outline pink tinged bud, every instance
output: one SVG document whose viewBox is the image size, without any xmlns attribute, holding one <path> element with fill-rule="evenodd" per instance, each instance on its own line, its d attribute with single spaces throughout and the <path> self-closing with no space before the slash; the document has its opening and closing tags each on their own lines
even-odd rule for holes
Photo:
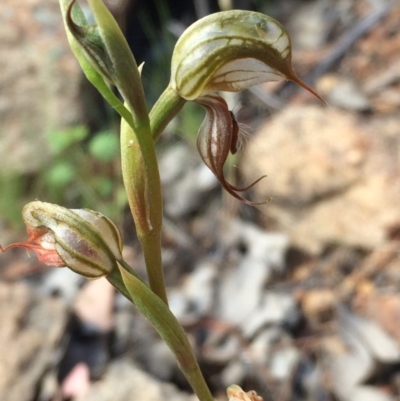
<svg viewBox="0 0 400 401">
<path fill-rule="evenodd" d="M 53 204 L 37 201 L 27 204 L 22 210 L 23 219 L 27 227 L 29 237 L 26 242 L 12 244 L 0 250 L 4 251 L 13 247 L 23 247 L 33 250 L 37 255 L 39 260 L 48 265 L 60 267 L 66 266 L 77 273 L 89 278 L 97 278 L 107 275 L 117 266 L 116 261 L 122 259 L 122 241 L 119 231 L 111 220 L 99 213 L 85 209 L 69 209 Z"/>
<path fill-rule="evenodd" d="M 198 133 L 197 146 L 199 152 L 204 162 L 210 169 L 220 182 L 224 189 L 237 199 L 249 205 L 263 205 L 269 201 L 259 202 L 252 202 L 240 196 L 235 192 L 242 192 L 249 189 L 261 180 L 265 176 L 261 177 L 251 184 L 243 188 L 237 187 L 227 182 L 225 178 L 223 169 L 229 153 L 236 154 L 239 128 L 236 121 L 229 109 L 224 99 L 216 95 L 208 95 L 196 99 L 196 102 L 202 105 L 206 111 L 206 115 L 201 125 Z"/>
</svg>

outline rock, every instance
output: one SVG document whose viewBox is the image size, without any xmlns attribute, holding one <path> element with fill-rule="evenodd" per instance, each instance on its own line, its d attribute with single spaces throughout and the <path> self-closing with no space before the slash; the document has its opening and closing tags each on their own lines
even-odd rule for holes
<svg viewBox="0 0 400 401">
<path fill-rule="evenodd" d="M 394 227 L 400 223 L 400 210 L 397 205 L 400 198 L 400 177 L 396 172 L 398 168 L 398 150 L 400 146 L 398 131 L 400 117 L 370 118 L 365 122 L 347 112 L 311 106 L 293 106 L 287 108 L 265 124 L 254 137 L 247 148 L 243 163 L 245 178 L 250 181 L 263 174 L 268 174 L 268 178 L 253 188 L 255 199 L 264 199 L 272 196 L 273 200 L 262 208 L 264 220 L 270 226 L 274 222 L 273 228 L 287 232 L 295 245 L 312 253 L 318 253 L 328 244 L 335 243 L 370 248 L 381 245 L 385 241 L 389 227 Z"/>
<path fill-rule="evenodd" d="M 370 377 L 377 367 L 375 362 L 388 363 L 398 363 L 400 354 L 398 345 L 376 324 L 371 320 L 365 319 L 350 312 L 341 306 L 338 311 L 340 335 L 347 346 L 347 352 L 336 354 L 332 354 L 328 357 L 329 361 L 329 368 L 334 392 L 341 401 L 362 401 L 366 400 L 381 401 L 389 401 L 395 399 L 382 389 L 370 386 L 364 384 Z"/>
<path fill-rule="evenodd" d="M 131 362 L 124 360 L 119 360 L 111 364 L 105 376 L 99 381 L 93 384 L 87 393 L 83 397 L 79 397 L 74 401 L 124 401 L 129 400 L 152 401 L 167 401 L 171 400 L 178 401 L 196 401 L 196 397 L 187 395 L 180 392 L 171 385 L 157 381 L 136 367 Z"/>
<path fill-rule="evenodd" d="M 50 156 L 45 136 L 49 130 L 56 130 L 78 122 L 81 110 L 78 98 L 81 75 L 80 68 L 68 44 L 62 21 L 58 2 L 46 0 L 2 0 L 2 6 L 0 10 L 0 68 L 2 72 L 0 78 L 0 118 L 1 122 L 0 153 L 0 167 L 3 172 L 31 172 L 44 165 Z"/>
<path fill-rule="evenodd" d="M 372 292 L 370 296 L 366 300 L 364 308 L 367 317 L 380 325 L 382 329 L 395 339 L 398 344 L 400 344 L 400 329 L 399 325 L 400 319 L 400 296 L 396 293 L 383 294 Z M 398 272 L 398 262 L 394 266 Z"/>
<path fill-rule="evenodd" d="M 376 360 L 383 363 L 398 363 L 400 360 L 400 348 L 397 342 L 390 336 L 376 323 L 372 320 L 361 317 L 362 316 L 355 315 L 345 311 L 341 311 L 339 315 L 339 322 L 342 326 L 346 326 L 346 330 L 351 330 L 356 335 L 357 335 L 368 351 L 372 356 Z"/>
<path fill-rule="evenodd" d="M 67 303 L 71 305 L 79 291 L 79 288 L 81 284 L 85 279 L 81 276 L 71 270 L 67 268 L 52 268 L 44 277 L 39 289 L 42 293 L 48 296 L 56 294 L 59 297 L 63 299 Z"/>
<path fill-rule="evenodd" d="M 141 367 L 153 377 L 155 377 L 159 380 L 164 382 L 173 380 L 174 375 L 179 369 L 174 355 L 167 345 L 161 339 L 150 323 L 144 318 L 132 304 L 128 304 L 118 307 L 115 317 L 115 341 L 112 349 L 120 355 L 132 355 L 133 359 L 139 363 Z"/>
<path fill-rule="evenodd" d="M 288 294 L 269 291 L 270 292 L 264 293 L 257 306 L 246 318 L 241 324 L 244 334 L 247 338 L 251 338 L 254 334 L 264 326 L 269 325 L 284 325 L 292 326 L 299 322 L 300 316 L 296 303 L 292 295 Z"/>
<path fill-rule="evenodd" d="M 344 337 L 347 345 L 351 348 L 351 352 L 329 356 L 329 368 L 334 390 L 337 395 L 343 400 L 347 400 L 355 389 L 365 380 L 369 377 L 374 368 L 374 363 L 370 354 L 356 335 L 349 330 L 342 329 L 342 337 Z"/>
<path fill-rule="evenodd" d="M 61 386 L 61 392 L 64 398 L 69 399 L 86 395 L 89 390 L 90 386 L 90 369 L 85 363 L 79 363 L 75 365 L 64 380 Z"/>
<path fill-rule="evenodd" d="M 336 106 L 348 110 L 365 111 L 371 109 L 371 105 L 367 97 L 363 92 L 358 83 L 353 79 L 346 77 L 333 74 L 326 74 L 318 82 L 316 88 L 319 94 L 332 106 Z"/>
<path fill-rule="evenodd" d="M 293 34 L 292 38 L 295 49 L 300 48 L 307 50 L 308 49 L 316 49 L 321 47 L 325 42 L 329 32 L 330 24 L 327 20 L 326 15 L 329 9 L 329 1 L 324 0 L 312 1 L 301 5 L 292 16 L 289 29 Z"/>
<path fill-rule="evenodd" d="M 218 186 L 218 181 L 206 165 L 202 163 L 198 154 L 187 145 L 181 144 L 176 144 L 162 155 L 160 159 L 160 172 L 164 193 L 165 213 L 174 218 L 184 217 L 189 213 L 197 210 L 204 202 L 210 191 Z"/>
<path fill-rule="evenodd" d="M 352 390 L 349 396 L 343 399 L 343 401 L 394 401 L 395 399 L 394 397 L 378 388 L 371 386 L 360 386 Z"/>
<path fill-rule="evenodd" d="M 100 331 L 105 332 L 110 332 L 114 325 L 114 303 L 115 289 L 104 277 L 97 280 L 88 280 L 76 298 L 74 304 L 74 311 L 83 324 L 90 325 Z"/>
<path fill-rule="evenodd" d="M 270 304 L 273 294 L 265 294 L 264 289 L 274 271 L 280 271 L 284 263 L 284 258 L 288 245 L 287 236 L 277 233 L 266 233 L 255 226 L 237 221 L 229 221 L 224 229 L 225 242 L 233 244 L 239 244 L 244 247 L 244 255 L 235 267 L 232 263 L 221 276 L 219 313 L 221 318 L 238 325 L 247 331 L 248 324 L 258 324 L 252 319 L 259 315 L 260 310 Z M 286 309 L 286 304 L 282 303 L 282 307 L 275 311 L 280 316 L 281 309 Z M 263 313 L 263 319 L 270 319 Z M 271 316 L 272 321 L 276 318 Z"/>
<path fill-rule="evenodd" d="M 222 371 L 221 376 L 221 380 L 224 386 L 227 387 L 233 383 L 240 383 L 246 375 L 247 371 L 247 366 L 240 360 L 235 360 L 230 362 L 224 370 Z"/>
<path fill-rule="evenodd" d="M 270 364 L 270 368 L 271 376 L 276 380 L 284 381 L 289 379 L 292 376 L 296 366 L 299 362 L 300 358 L 300 352 L 296 347 L 292 346 L 276 351 L 272 356 Z"/>
<path fill-rule="evenodd" d="M 337 299 L 337 295 L 333 289 L 312 289 L 305 292 L 299 296 L 301 306 L 305 316 L 312 322 L 316 322 L 322 320 L 324 315 L 332 312 L 336 304 Z"/>
<path fill-rule="evenodd" d="M 204 262 L 196 267 L 192 274 L 185 278 L 182 286 L 178 289 L 173 290 L 168 294 L 170 307 L 171 310 L 179 321 L 183 324 L 192 324 L 197 321 L 202 317 L 207 316 L 212 310 L 213 306 L 215 281 L 217 273 L 217 267 L 211 262 Z"/>
<path fill-rule="evenodd" d="M 361 179 L 362 173 L 360 166 L 365 160 L 366 148 L 362 130 L 357 126 L 357 121 L 349 114 L 340 111 L 312 106 L 293 106 L 287 108 L 265 124 L 253 138 L 247 149 L 243 163 L 246 176 L 258 176 L 268 173 L 268 177 L 263 184 L 256 185 L 254 189 L 264 197 L 273 196 L 272 202 L 263 209 L 267 211 L 276 205 L 285 204 L 296 208 L 303 207 L 349 188 L 351 184 Z"/>
<path fill-rule="evenodd" d="M 226 364 L 230 365 L 231 361 L 235 361 L 240 358 L 243 345 L 240 336 L 234 334 L 236 333 L 232 330 L 232 326 L 226 325 L 225 332 L 222 330 L 218 330 L 218 321 L 214 328 L 210 324 L 210 329 L 207 333 L 207 338 L 201 348 L 201 355 L 206 358 L 209 362 L 222 365 Z M 220 328 L 224 326 L 220 324 Z"/>
<path fill-rule="evenodd" d="M 32 400 L 37 388 L 38 384 L 46 371 L 54 364 L 55 351 L 59 344 L 64 332 L 67 318 L 67 310 L 65 304 L 60 300 L 51 297 L 39 298 L 34 294 L 26 284 L 19 283 L 15 284 L 0 282 L 0 314 L 1 318 L 0 339 L 0 399 L 10 401 Z"/>
</svg>

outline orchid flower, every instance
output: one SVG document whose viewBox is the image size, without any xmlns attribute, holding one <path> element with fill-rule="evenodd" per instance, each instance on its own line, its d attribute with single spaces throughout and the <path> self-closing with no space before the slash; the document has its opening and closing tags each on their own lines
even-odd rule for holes
<svg viewBox="0 0 400 401">
<path fill-rule="evenodd" d="M 193 24 L 185 31 L 176 44 L 172 58 L 170 87 L 180 96 L 186 100 L 192 100 L 202 105 L 206 111 L 206 116 L 199 130 L 197 145 L 201 157 L 227 191 L 236 198 L 249 205 L 259 205 L 267 202 L 250 202 L 236 193 L 247 190 L 264 177 L 243 188 L 239 188 L 227 182 L 224 176 L 223 167 L 230 151 L 233 155 L 237 151 L 238 126 L 225 101 L 214 93 L 218 91 L 238 92 L 263 82 L 284 79 L 291 80 L 309 91 L 324 103 L 323 99 L 297 76 L 293 70 L 290 37 L 282 25 L 272 18 L 260 13 L 241 10 L 233 10 L 209 15 Z"/>
<path fill-rule="evenodd" d="M 36 201 L 28 204 L 23 208 L 22 215 L 29 236 L 27 241 L 10 244 L 5 248 L 0 248 L 3 252 L 10 248 L 17 247 L 22 247 L 35 252 L 39 260 L 47 265 L 58 267 L 67 266 L 72 270 L 88 278 L 97 278 L 108 275 L 112 270 L 117 268 L 117 261 L 122 260 L 122 239 L 114 223 L 102 214 L 86 209 L 69 209 L 53 204 Z"/>
</svg>

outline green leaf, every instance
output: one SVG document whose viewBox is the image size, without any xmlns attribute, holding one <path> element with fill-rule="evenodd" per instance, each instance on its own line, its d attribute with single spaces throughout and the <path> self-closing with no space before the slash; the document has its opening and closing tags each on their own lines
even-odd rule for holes
<svg viewBox="0 0 400 401">
<path fill-rule="evenodd" d="M 101 177 L 96 177 L 93 184 L 97 192 L 98 192 L 101 197 L 106 197 L 110 195 L 112 193 L 114 185 L 113 181 L 109 178 L 100 176 Z"/>
<path fill-rule="evenodd" d="M 70 163 L 64 162 L 59 162 L 53 166 L 46 172 L 45 177 L 47 184 L 52 187 L 64 187 L 67 185 L 76 177 L 77 173 L 74 167 Z"/>
<path fill-rule="evenodd" d="M 94 137 L 89 144 L 89 151 L 91 155 L 100 161 L 105 162 L 111 161 L 117 157 L 119 153 L 119 141 L 118 137 L 114 134 L 110 132 L 101 132 Z"/>
<path fill-rule="evenodd" d="M 80 125 L 68 129 L 63 131 L 53 131 L 49 132 L 47 136 L 48 142 L 50 149 L 53 154 L 58 154 L 65 150 L 73 144 L 81 141 L 85 139 L 89 133 L 88 128 Z"/>
</svg>

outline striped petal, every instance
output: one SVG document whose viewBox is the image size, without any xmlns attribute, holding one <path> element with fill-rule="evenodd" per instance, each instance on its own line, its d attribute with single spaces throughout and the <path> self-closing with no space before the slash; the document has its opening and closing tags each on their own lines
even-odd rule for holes
<svg viewBox="0 0 400 401">
<path fill-rule="evenodd" d="M 308 90 L 324 102 L 318 94 L 301 80 L 294 72 L 291 63 L 292 56 L 290 38 L 283 26 L 271 17 L 260 13 L 242 10 L 233 10 L 212 14 L 203 18 L 192 25 L 185 31 L 176 44 L 172 58 L 171 71 L 171 85 L 181 97 L 187 100 L 192 100 L 209 93 L 216 91 L 227 91 L 236 92 L 264 82 L 285 79 L 291 80 Z"/>
</svg>

